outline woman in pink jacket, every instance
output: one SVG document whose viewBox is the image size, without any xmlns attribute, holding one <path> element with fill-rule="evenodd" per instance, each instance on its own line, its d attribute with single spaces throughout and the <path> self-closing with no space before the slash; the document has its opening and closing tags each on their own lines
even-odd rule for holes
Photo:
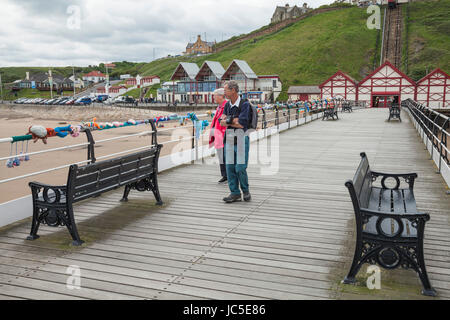
<svg viewBox="0 0 450 320">
<path fill-rule="evenodd" d="M 221 183 L 227 181 L 226 169 L 225 165 L 224 138 L 226 127 L 220 125 L 220 119 L 223 113 L 227 100 L 225 100 L 224 89 L 220 88 L 214 91 L 214 101 L 218 103 L 218 107 L 217 108 L 212 122 L 210 134 L 209 145 L 210 147 L 215 146 L 220 165 L 220 169 L 222 177 L 218 182 Z"/>
</svg>

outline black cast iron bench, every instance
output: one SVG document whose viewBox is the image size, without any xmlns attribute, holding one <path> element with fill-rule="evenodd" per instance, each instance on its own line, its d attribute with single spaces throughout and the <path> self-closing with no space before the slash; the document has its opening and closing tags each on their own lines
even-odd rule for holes
<svg viewBox="0 0 450 320">
<path fill-rule="evenodd" d="M 335 107 L 329 107 L 324 110 L 324 112 L 322 120 L 323 120 L 327 119 L 332 118 L 334 121 L 336 116 L 337 121 L 339 119 L 338 116 L 337 108 Z"/>
<path fill-rule="evenodd" d="M 389 116 L 388 121 L 390 121 L 392 119 L 398 119 L 401 123 L 401 115 L 400 117 L 401 110 L 399 106 L 400 105 L 394 104 L 389 108 Z"/>
<path fill-rule="evenodd" d="M 386 269 L 393 269 L 400 267 L 406 269 L 411 268 L 418 274 L 423 286 L 422 294 L 429 296 L 435 296 L 436 292 L 431 286 L 428 277 L 424 260 L 423 244 L 425 224 L 430 218 L 429 214 L 417 212 L 416 203 L 413 191 L 414 182 L 417 177 L 417 173 L 405 174 L 390 174 L 371 171 L 366 153 L 361 153 L 362 158 L 353 180 L 349 180 L 345 184 L 349 191 L 353 205 L 356 219 L 356 246 L 353 261 L 350 270 L 343 283 L 349 284 L 356 282 L 355 277 L 364 263 L 377 264 Z M 388 179 L 393 179 L 396 185 L 390 188 L 386 185 Z M 401 179 L 406 182 L 408 188 L 400 189 Z M 375 181 L 381 177 L 380 186 L 375 186 Z"/>
<path fill-rule="evenodd" d="M 67 184 L 63 186 L 56 186 L 35 182 L 30 182 L 33 202 L 33 215 L 31 231 L 26 240 L 34 240 L 38 238 L 37 232 L 41 223 L 52 227 L 66 226 L 73 240 L 72 245 L 80 246 L 84 241 L 80 239 L 75 222 L 73 208 L 74 203 L 93 197 L 97 197 L 103 193 L 125 186 L 123 197 L 120 201 L 128 201 L 128 196 L 131 189 L 135 189 L 139 191 L 152 191 L 159 206 L 163 204 L 159 192 L 157 177 L 159 156 L 162 145 L 157 143 L 155 124 L 150 120 L 152 128 L 152 145 L 148 149 L 116 158 L 88 164 L 83 166 L 71 165 L 69 170 Z"/>
<path fill-rule="evenodd" d="M 351 102 L 345 101 L 342 104 L 342 112 L 346 112 L 346 111 L 350 112 L 354 111 L 352 109 L 352 105 L 349 103 Z"/>
</svg>

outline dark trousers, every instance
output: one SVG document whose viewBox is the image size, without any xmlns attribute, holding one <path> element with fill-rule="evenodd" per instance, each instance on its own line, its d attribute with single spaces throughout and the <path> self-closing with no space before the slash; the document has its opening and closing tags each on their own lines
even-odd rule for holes
<svg viewBox="0 0 450 320">
<path fill-rule="evenodd" d="M 223 148 L 219 148 L 221 149 L 216 149 L 217 155 L 219 160 L 221 176 L 223 177 L 227 177 L 225 159 L 225 149 Z"/>
</svg>

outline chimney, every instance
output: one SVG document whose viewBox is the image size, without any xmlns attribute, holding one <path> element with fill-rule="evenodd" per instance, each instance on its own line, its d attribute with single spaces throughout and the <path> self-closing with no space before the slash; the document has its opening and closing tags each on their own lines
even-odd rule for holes
<svg viewBox="0 0 450 320">
<path fill-rule="evenodd" d="M 29 72 L 26 72 L 26 80 L 29 81 Z"/>
</svg>

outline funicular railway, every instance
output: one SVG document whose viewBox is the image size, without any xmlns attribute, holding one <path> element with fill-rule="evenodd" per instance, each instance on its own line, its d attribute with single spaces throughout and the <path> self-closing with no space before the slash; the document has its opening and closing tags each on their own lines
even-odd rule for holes
<svg viewBox="0 0 450 320">
<path fill-rule="evenodd" d="M 399 68 L 401 67 L 402 48 L 402 31 L 403 27 L 402 12 L 402 8 L 400 3 L 396 0 L 389 0 L 387 8 L 385 12 L 384 37 L 383 42 L 382 63 L 388 60 L 396 67 Z"/>
</svg>

